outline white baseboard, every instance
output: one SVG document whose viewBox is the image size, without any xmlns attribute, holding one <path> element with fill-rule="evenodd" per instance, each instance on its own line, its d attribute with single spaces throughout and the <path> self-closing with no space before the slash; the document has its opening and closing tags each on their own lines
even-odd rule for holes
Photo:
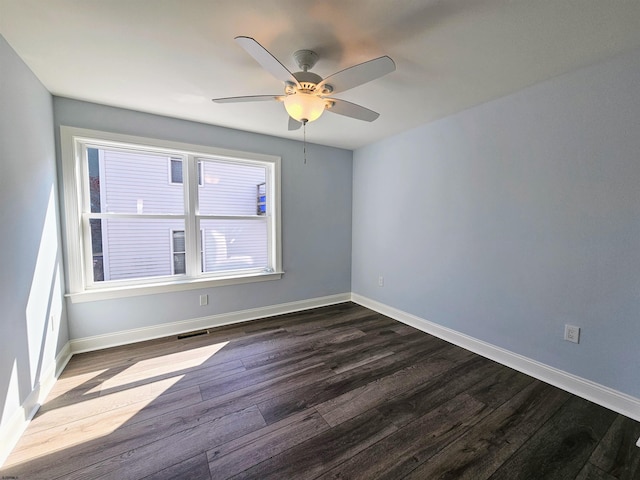
<svg viewBox="0 0 640 480">
<path fill-rule="evenodd" d="M 42 403 L 50 392 L 60 374 L 70 359 L 71 355 L 70 343 L 68 341 L 55 359 L 42 375 L 38 383 L 23 403 L 5 423 L 0 428 L 0 467 L 2 466 L 24 432 L 32 418 L 34 417 Z"/>
<path fill-rule="evenodd" d="M 352 293 L 351 301 L 449 342 L 550 384 L 640 422 L 640 399 L 631 396 L 602 385 L 558 369 L 521 355 L 442 326 L 395 308 L 357 294 Z"/>
<path fill-rule="evenodd" d="M 351 301 L 351 293 L 343 293 L 334 295 L 280 304 L 228 313 L 214 315 L 181 321 L 101 335 L 94 336 L 71 340 L 71 350 L 73 354 L 91 351 L 169 336 L 197 330 L 216 327 L 299 311 Z"/>
</svg>

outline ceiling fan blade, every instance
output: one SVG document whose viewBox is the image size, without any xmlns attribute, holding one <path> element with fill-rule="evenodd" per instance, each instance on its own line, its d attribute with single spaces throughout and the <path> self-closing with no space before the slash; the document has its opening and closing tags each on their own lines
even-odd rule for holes
<svg viewBox="0 0 640 480">
<path fill-rule="evenodd" d="M 235 41 L 250 55 L 266 70 L 279 80 L 286 82 L 290 82 L 298 86 L 300 85 L 297 80 L 289 70 L 276 58 L 266 49 L 254 39 L 250 37 L 240 36 L 235 37 Z"/>
<path fill-rule="evenodd" d="M 213 102 L 220 103 L 233 103 L 250 102 L 263 101 L 276 100 L 281 101 L 283 96 L 277 95 L 255 95 L 253 96 L 246 96 L 232 97 L 220 98 L 212 99 Z"/>
<path fill-rule="evenodd" d="M 333 93 L 342 92 L 363 84 L 395 71 L 395 64 L 391 58 L 387 56 L 384 56 L 353 66 L 338 72 L 326 78 L 316 87 L 320 89 L 326 84 L 333 86 Z"/>
<path fill-rule="evenodd" d="M 361 106 L 344 100 L 334 99 L 329 99 L 333 104 L 331 107 L 327 108 L 327 111 L 360 120 L 371 122 L 375 120 L 379 117 L 379 113 L 373 111 Z"/>
<path fill-rule="evenodd" d="M 289 131 L 298 130 L 302 125 L 302 123 L 289 116 L 288 125 L 288 129 Z"/>
</svg>

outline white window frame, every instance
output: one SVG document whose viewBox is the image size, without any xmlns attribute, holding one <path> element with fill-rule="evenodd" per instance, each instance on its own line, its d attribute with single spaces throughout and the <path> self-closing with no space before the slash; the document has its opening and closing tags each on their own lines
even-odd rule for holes
<svg viewBox="0 0 640 480">
<path fill-rule="evenodd" d="M 73 303 L 184 290 L 281 279 L 282 273 L 281 219 L 280 192 L 281 158 L 277 156 L 223 149 L 213 147 L 61 126 L 62 176 L 64 197 L 66 266 L 69 288 L 67 295 Z M 89 223 L 83 214 L 84 204 L 89 193 L 85 192 L 87 171 L 86 147 L 120 148 L 183 158 L 183 172 L 185 199 L 185 230 L 187 275 L 101 282 L 93 282 L 91 266 L 88 259 L 91 255 L 90 246 L 88 252 L 83 245 L 90 245 Z M 268 253 L 270 268 L 258 271 L 232 271 L 216 274 L 201 272 L 202 240 L 201 235 L 193 234 L 197 231 L 197 188 L 190 186 L 189 178 L 194 174 L 198 164 L 197 158 L 210 158 L 223 161 L 260 164 L 267 168 Z M 131 215 L 143 219 L 145 215 Z M 100 214 L 106 218 L 109 214 Z"/>
</svg>

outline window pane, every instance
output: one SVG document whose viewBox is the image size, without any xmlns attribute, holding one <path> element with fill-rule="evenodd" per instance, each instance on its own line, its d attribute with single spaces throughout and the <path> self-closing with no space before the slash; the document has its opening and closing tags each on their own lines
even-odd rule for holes
<svg viewBox="0 0 640 480">
<path fill-rule="evenodd" d="M 204 272 L 218 272 L 228 270 L 255 269 L 263 269 L 268 267 L 267 236 L 267 219 L 259 220 L 201 220 L 204 240 Z"/>
<path fill-rule="evenodd" d="M 200 214 L 205 215 L 257 215 L 257 192 L 258 186 L 266 181 L 266 168 L 261 166 L 243 165 L 206 160 L 202 160 L 204 181 L 202 187 L 198 189 Z"/>
<path fill-rule="evenodd" d="M 173 161 L 169 162 L 167 156 L 105 149 L 88 149 L 90 176 L 88 180 L 92 212 L 111 213 L 165 214 L 184 214 L 184 200 L 183 185 L 173 184 L 169 181 L 169 165 L 173 166 Z M 99 151 L 99 168 L 96 168 L 93 151 Z M 180 160 L 180 182 L 182 169 Z"/>
<path fill-rule="evenodd" d="M 184 230 L 184 220 L 144 219 L 102 219 L 100 233 L 102 240 L 102 256 L 101 265 L 96 254 L 94 258 L 94 282 L 164 276 L 172 275 L 175 259 L 172 250 L 172 230 Z M 92 237 L 99 232 L 91 228 Z M 181 263 L 184 267 L 184 258 Z"/>
</svg>

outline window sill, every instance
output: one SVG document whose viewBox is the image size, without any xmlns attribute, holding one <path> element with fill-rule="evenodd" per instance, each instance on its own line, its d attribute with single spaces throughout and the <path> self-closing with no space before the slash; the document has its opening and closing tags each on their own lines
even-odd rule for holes
<svg viewBox="0 0 640 480">
<path fill-rule="evenodd" d="M 138 285 L 120 286 L 116 287 L 87 290 L 81 292 L 65 294 L 65 296 L 70 299 L 72 303 L 79 303 L 113 299 L 128 297 L 149 295 L 215 287 L 275 280 L 280 280 L 284 272 L 274 272 L 272 273 L 260 273 L 252 275 L 247 275 L 235 277 L 224 277 L 190 280 L 179 282 L 172 282 Z"/>
</svg>

